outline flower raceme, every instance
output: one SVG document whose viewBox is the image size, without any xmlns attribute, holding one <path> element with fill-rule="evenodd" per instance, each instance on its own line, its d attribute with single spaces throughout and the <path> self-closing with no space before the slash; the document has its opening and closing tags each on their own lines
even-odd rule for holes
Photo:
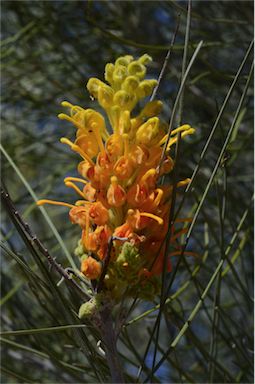
<svg viewBox="0 0 255 384">
<path fill-rule="evenodd" d="M 70 208 L 69 214 L 71 222 L 80 225 L 82 233 L 76 252 L 81 258 L 81 273 L 91 280 L 100 279 L 105 258 L 110 257 L 109 263 L 104 279 L 104 288 L 117 297 L 125 291 L 147 297 L 153 297 L 157 290 L 159 277 L 162 271 L 166 249 L 165 238 L 168 231 L 169 214 L 171 205 L 172 186 L 160 184 L 161 176 L 171 172 L 175 162 L 169 155 L 171 147 L 175 144 L 179 133 L 182 138 L 195 132 L 189 125 L 183 125 L 172 131 L 169 141 L 166 126 L 158 117 L 162 108 L 162 102 L 158 100 L 148 102 L 136 117 L 132 111 L 140 100 L 150 95 L 157 84 L 157 80 L 145 80 L 146 66 L 152 59 L 146 54 L 135 60 L 129 55 L 118 58 L 114 64 L 108 63 L 105 68 L 105 82 L 93 77 L 87 83 L 88 91 L 104 110 L 107 118 L 93 109 L 85 109 L 65 101 L 61 105 L 69 110 L 69 114 L 62 113 L 57 117 L 72 123 L 76 128 L 76 138 L 74 142 L 64 137 L 60 141 L 68 146 L 82 158 L 77 169 L 81 177 L 67 177 L 64 181 L 66 186 L 74 189 L 80 197 L 74 205 L 50 200 L 39 200 L 38 205 L 47 203 L 66 206 Z M 184 230 L 175 233 L 172 229 L 170 240 L 173 246 L 178 250 L 177 238 Z M 176 187 L 188 184 L 189 178 L 178 183 Z M 110 238 L 114 239 L 110 255 L 108 255 Z M 162 162 L 163 148 L 167 140 L 168 144 Z M 172 269 L 169 261 L 167 268 Z"/>
</svg>

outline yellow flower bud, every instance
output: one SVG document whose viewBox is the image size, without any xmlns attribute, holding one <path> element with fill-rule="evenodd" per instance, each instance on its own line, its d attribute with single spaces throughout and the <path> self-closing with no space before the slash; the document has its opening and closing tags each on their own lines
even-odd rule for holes
<svg viewBox="0 0 255 384">
<path fill-rule="evenodd" d="M 157 84 L 157 80 L 143 80 L 139 85 L 136 91 L 136 93 L 139 99 L 146 97 L 150 95 Z"/>
<path fill-rule="evenodd" d="M 115 61 L 115 65 L 117 66 L 120 65 L 124 66 L 128 66 L 128 65 L 133 59 L 133 57 L 129 55 L 124 56 L 120 57 Z"/>
<path fill-rule="evenodd" d="M 94 130 L 95 128 L 102 132 L 103 131 L 105 130 L 105 121 L 103 116 L 98 112 L 92 109 L 86 109 L 84 115 L 85 127 L 89 132 Z"/>
<path fill-rule="evenodd" d="M 139 79 L 143 79 L 145 77 L 146 71 L 146 67 L 142 64 L 138 62 L 140 61 L 132 61 L 128 66 L 128 73 L 131 75 L 137 76 Z"/>
<path fill-rule="evenodd" d="M 117 132 L 119 128 L 120 111 L 120 107 L 118 105 L 114 105 L 114 106 L 110 108 L 109 115 L 110 121 L 113 128 L 113 130 Z"/>
<path fill-rule="evenodd" d="M 161 101 L 157 100 L 149 102 L 148 102 L 143 109 L 140 114 L 139 117 L 144 118 L 149 118 L 155 116 L 156 116 L 161 112 L 163 104 Z"/>
<path fill-rule="evenodd" d="M 101 87 L 103 83 L 102 81 L 94 77 L 93 77 L 88 81 L 87 86 L 87 88 L 90 94 L 97 99 L 98 93 L 99 86 L 100 87 Z"/>
<path fill-rule="evenodd" d="M 130 94 L 123 90 L 119 90 L 119 91 L 115 93 L 113 100 L 114 104 L 117 104 L 121 109 L 130 110 L 132 109 L 135 104 L 136 98 L 134 94 Z"/>
<path fill-rule="evenodd" d="M 145 54 L 141 56 L 138 60 L 141 64 L 146 65 L 150 62 L 152 61 L 151 55 L 150 57 L 148 54 Z"/>
<path fill-rule="evenodd" d="M 104 109 L 108 109 L 112 105 L 114 92 L 112 88 L 110 87 L 99 87 L 98 94 L 98 99 L 99 103 Z"/>
<path fill-rule="evenodd" d="M 114 64 L 110 63 L 109 63 L 107 64 L 106 64 L 105 68 L 105 72 L 104 76 L 106 81 L 111 84 L 112 84 L 113 80 L 113 72 L 115 67 Z"/>
<path fill-rule="evenodd" d="M 120 65 L 116 66 L 113 72 L 113 79 L 114 83 L 119 83 L 123 82 L 127 75 L 127 70 L 126 66 Z"/>
<path fill-rule="evenodd" d="M 122 84 L 121 88 L 126 91 L 130 93 L 134 91 L 138 87 L 139 83 L 139 79 L 135 76 L 128 76 L 124 81 Z"/>
<path fill-rule="evenodd" d="M 148 146 L 152 146 L 156 144 L 160 141 L 161 136 L 160 133 L 160 128 L 159 119 L 156 117 L 151 117 L 147 122 L 140 126 L 136 133 L 136 139 L 137 143 L 141 143 L 146 145 Z"/>
<path fill-rule="evenodd" d="M 121 134 L 130 132 L 131 126 L 130 111 L 126 110 L 127 111 L 122 112 L 120 117 L 119 124 L 119 129 Z"/>
<path fill-rule="evenodd" d="M 105 83 L 100 80 L 96 78 L 90 78 L 87 84 L 87 88 L 89 92 L 93 97 L 97 99 L 98 97 L 98 92 L 100 87 L 108 87 Z"/>
</svg>

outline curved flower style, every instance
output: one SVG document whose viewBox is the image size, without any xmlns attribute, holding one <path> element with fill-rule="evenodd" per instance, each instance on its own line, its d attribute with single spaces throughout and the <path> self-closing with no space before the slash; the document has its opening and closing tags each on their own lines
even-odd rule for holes
<svg viewBox="0 0 255 384">
<path fill-rule="evenodd" d="M 70 115 L 61 113 L 58 117 L 72 123 L 76 128 L 76 139 L 73 143 L 67 138 L 62 138 L 61 142 L 67 145 L 81 156 L 82 160 L 77 167 L 82 178 L 68 177 L 64 180 L 66 186 L 74 189 L 81 198 L 74 205 L 48 200 L 39 200 L 38 205 L 46 203 L 64 205 L 71 208 L 69 214 L 71 222 L 80 225 L 82 232 L 76 254 L 81 257 L 81 272 L 90 280 L 100 279 L 104 263 L 107 257 L 108 267 L 103 281 L 104 289 L 110 291 L 112 296 L 117 298 L 125 291 L 145 297 L 153 297 L 159 288 L 159 276 L 162 271 L 166 249 L 165 238 L 167 234 L 171 201 L 172 185 L 160 185 L 161 176 L 172 171 L 175 162 L 169 155 L 171 146 L 176 143 L 178 132 L 183 137 L 193 133 L 194 129 L 188 125 L 184 125 L 172 131 L 164 157 L 163 148 L 168 136 L 166 124 L 161 121 L 158 116 L 162 108 L 162 102 L 157 100 L 148 102 L 136 117 L 132 112 L 140 100 L 150 95 L 157 84 L 157 80 L 145 80 L 146 66 L 152 59 L 146 54 L 136 60 L 129 55 L 118 58 L 114 64 L 108 63 L 105 68 L 105 79 L 108 84 L 96 78 L 92 78 L 88 81 L 87 88 L 93 99 L 97 99 L 99 104 L 105 111 L 108 121 L 97 111 L 80 107 L 65 101 L 61 105 L 70 109 Z M 178 254 L 178 245 L 175 240 L 183 231 L 173 232 L 170 239 Z M 189 183 L 189 178 L 176 185 L 181 186 Z M 113 245 L 109 254 L 109 239 L 113 239 Z M 169 260 L 167 269 L 171 271 L 171 265 Z M 79 182 L 81 187 L 76 186 Z"/>
</svg>

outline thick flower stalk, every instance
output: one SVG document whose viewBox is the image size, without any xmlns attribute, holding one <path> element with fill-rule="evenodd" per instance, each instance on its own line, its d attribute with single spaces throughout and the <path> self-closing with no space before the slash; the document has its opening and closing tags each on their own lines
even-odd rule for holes
<svg viewBox="0 0 255 384">
<path fill-rule="evenodd" d="M 138 115 L 135 109 L 140 101 L 150 95 L 157 84 L 156 80 L 145 80 L 146 66 L 152 59 L 146 54 L 136 60 L 130 55 L 118 58 L 114 64 L 108 63 L 105 68 L 105 82 L 93 77 L 88 81 L 87 88 L 92 98 L 97 100 L 100 106 L 105 112 L 105 117 L 100 113 L 92 109 L 85 109 L 65 101 L 61 105 L 69 110 L 69 114 L 60 113 L 59 118 L 70 122 L 76 127 L 76 138 L 74 142 L 64 137 L 60 141 L 67 145 L 83 159 L 78 166 L 79 177 L 67 177 L 64 181 L 66 186 L 75 189 L 80 199 L 73 204 L 48 200 L 39 200 L 38 205 L 46 203 L 66 206 L 70 208 L 69 214 L 71 222 L 81 227 L 81 237 L 76 252 L 81 261 L 81 273 L 88 279 L 94 281 L 93 287 L 100 283 L 100 289 L 108 293 L 116 301 L 124 294 L 152 299 L 160 288 L 160 276 L 164 263 L 164 255 L 169 245 L 164 242 L 168 229 L 173 185 L 163 185 L 161 181 L 163 175 L 171 172 L 174 166 L 174 161 L 170 154 L 180 132 L 182 138 L 195 132 L 189 125 L 184 125 L 173 130 L 164 155 L 162 150 L 168 138 L 167 125 L 158 118 L 163 104 L 158 100 L 147 102 Z M 172 229 L 170 240 L 176 255 L 179 251 L 177 237 L 185 231 Z M 177 187 L 185 185 L 190 179 L 178 182 Z M 171 264 L 168 258 L 167 269 L 171 271 Z"/>
</svg>

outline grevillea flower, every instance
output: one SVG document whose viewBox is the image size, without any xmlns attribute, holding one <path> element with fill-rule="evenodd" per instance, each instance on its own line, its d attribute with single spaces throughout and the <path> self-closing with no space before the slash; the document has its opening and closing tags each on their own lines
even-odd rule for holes
<svg viewBox="0 0 255 384">
<path fill-rule="evenodd" d="M 60 139 L 83 159 L 78 166 L 79 177 L 67 177 L 64 181 L 66 186 L 75 189 L 80 199 L 73 205 L 68 203 L 45 200 L 38 201 L 38 205 L 46 203 L 66 206 L 70 208 L 69 214 L 71 222 L 81 227 L 81 237 L 76 253 L 81 259 L 81 271 L 89 280 L 99 280 L 106 260 L 108 265 L 103 282 L 104 289 L 117 298 L 125 291 L 132 295 L 136 293 L 142 297 L 153 297 L 158 289 L 160 276 L 164 263 L 164 255 L 168 246 L 164 241 L 168 230 L 171 203 L 172 185 L 161 185 L 161 176 L 172 171 L 175 162 L 170 155 L 172 146 L 176 143 L 179 132 L 182 138 L 194 132 L 193 128 L 186 124 L 173 130 L 164 155 L 163 148 L 168 139 L 167 126 L 158 116 L 162 108 L 162 102 L 158 100 L 148 102 L 137 116 L 133 111 L 139 101 L 150 95 L 157 84 L 157 80 L 145 80 L 146 66 L 152 59 L 146 54 L 136 60 L 129 55 L 118 58 L 114 64 L 108 63 L 105 68 L 105 82 L 93 77 L 87 83 L 87 90 L 105 111 L 105 116 L 92 109 L 86 109 L 68 102 L 62 102 L 62 106 L 68 109 L 68 114 L 61 113 L 58 117 L 72 123 L 76 129 L 76 138 L 74 142 L 65 137 Z M 177 238 L 184 230 L 175 233 L 173 228 L 170 238 L 175 254 L 179 253 Z M 189 178 L 178 183 L 177 187 L 189 183 Z M 112 237 L 113 245 L 109 256 L 109 241 Z M 168 259 L 167 269 L 171 271 L 171 263 Z"/>
</svg>

